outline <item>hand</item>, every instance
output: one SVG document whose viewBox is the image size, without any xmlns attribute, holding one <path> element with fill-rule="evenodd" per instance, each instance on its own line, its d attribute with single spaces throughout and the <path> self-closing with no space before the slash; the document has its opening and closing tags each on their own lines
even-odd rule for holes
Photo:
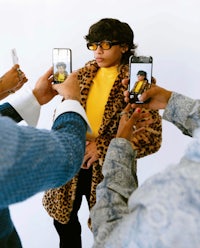
<svg viewBox="0 0 200 248">
<path fill-rule="evenodd" d="M 150 89 L 146 91 L 141 95 L 139 99 L 144 102 L 147 101 L 147 103 L 141 104 L 139 105 L 142 107 L 148 109 L 156 110 L 161 109 L 165 109 L 171 96 L 172 92 L 158 86 L 154 85 L 152 85 Z M 133 106 L 134 109 L 136 106 L 136 104 L 135 104 L 131 106 Z"/>
<path fill-rule="evenodd" d="M 48 103 L 54 96 L 58 94 L 52 87 L 53 77 L 53 68 L 50 68 L 44 75 L 40 77 L 36 83 L 34 88 L 33 91 L 34 96 L 35 96 L 40 104 L 41 105 Z"/>
<path fill-rule="evenodd" d="M 124 93 L 124 101 L 127 103 L 129 103 L 129 98 L 130 94 L 128 90 L 127 89 Z M 154 87 L 156 83 L 156 80 L 153 76 L 151 79 L 151 87 Z M 127 86 L 129 82 L 129 79 L 123 79 L 122 82 L 123 85 Z M 133 108 L 139 107 L 138 106 L 138 104 L 135 104 L 134 103 Z M 139 100 L 143 101 L 145 101 L 141 99 L 141 97 L 139 97 Z M 139 104 L 141 107 L 144 107 L 144 105 Z M 144 100 L 146 101 L 147 100 L 149 99 Z"/>
<path fill-rule="evenodd" d="M 11 93 L 13 93 L 21 88 L 24 84 L 24 83 L 28 81 L 28 80 L 23 72 L 19 69 L 19 65 L 17 64 L 16 64 L 0 78 L 0 99 L 2 99 L 7 96 Z"/>
<path fill-rule="evenodd" d="M 98 154 L 96 145 L 95 141 L 86 141 L 86 150 L 85 154 L 81 168 L 85 169 L 89 169 L 90 167 L 93 163 L 94 162 L 98 159 Z"/>
<path fill-rule="evenodd" d="M 72 72 L 63 83 L 59 84 L 54 84 L 53 87 L 58 93 L 59 94 L 64 97 L 65 100 L 70 99 L 79 101 L 81 100 L 80 89 L 79 83 L 77 79 L 77 74 L 76 72 Z"/>
<path fill-rule="evenodd" d="M 146 127 L 153 123 L 155 121 L 151 118 L 151 114 L 148 112 L 149 113 L 143 112 L 140 108 L 136 108 L 134 112 L 130 115 L 131 105 L 132 104 L 128 104 L 122 112 L 121 114 L 121 118 L 119 124 L 117 132 L 116 137 L 124 138 L 130 141 L 131 141 L 134 135 L 135 134 L 139 132 L 144 131 Z"/>
</svg>

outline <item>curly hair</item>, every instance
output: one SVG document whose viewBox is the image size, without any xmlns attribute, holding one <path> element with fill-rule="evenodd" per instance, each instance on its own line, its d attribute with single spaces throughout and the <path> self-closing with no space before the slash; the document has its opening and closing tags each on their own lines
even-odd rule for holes
<svg viewBox="0 0 200 248">
<path fill-rule="evenodd" d="M 136 46 L 133 41 L 134 39 L 134 33 L 133 31 L 127 23 L 119 21 L 119 20 L 111 18 L 104 18 L 102 19 L 91 26 L 88 33 L 85 37 L 86 41 L 91 43 L 93 42 L 97 42 L 105 40 L 114 41 L 119 41 L 122 47 L 124 45 L 128 46 L 128 51 L 123 54 L 121 63 L 124 64 L 128 63 L 128 62 L 130 55 L 135 55 L 135 49 L 137 48 L 137 44 Z"/>
</svg>

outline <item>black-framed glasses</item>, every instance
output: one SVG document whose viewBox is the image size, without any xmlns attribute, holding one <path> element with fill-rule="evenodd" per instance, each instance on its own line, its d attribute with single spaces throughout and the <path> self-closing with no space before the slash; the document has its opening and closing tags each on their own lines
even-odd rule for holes
<svg viewBox="0 0 200 248">
<path fill-rule="evenodd" d="M 99 46 L 104 50 L 109 50 L 112 46 L 121 44 L 121 42 L 117 41 L 112 42 L 110 41 L 101 41 L 99 42 L 95 42 L 87 43 L 87 47 L 88 49 L 93 51 L 97 50 L 98 46 Z"/>
</svg>

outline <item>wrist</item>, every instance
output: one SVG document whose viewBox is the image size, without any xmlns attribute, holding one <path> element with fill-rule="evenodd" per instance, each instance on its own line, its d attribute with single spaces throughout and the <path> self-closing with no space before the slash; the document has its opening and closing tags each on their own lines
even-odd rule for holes
<svg viewBox="0 0 200 248">
<path fill-rule="evenodd" d="M 80 97 L 76 96 L 69 95 L 65 95 L 64 98 L 64 100 L 75 100 L 80 102 Z"/>
<path fill-rule="evenodd" d="M 4 82 L 3 77 L 4 76 L 0 77 L 0 93 L 2 94 L 6 92 L 6 89 L 5 91 L 3 80 Z"/>
<path fill-rule="evenodd" d="M 167 105 L 170 98 L 171 98 L 172 92 L 173 91 L 166 91 L 166 105 Z"/>
<path fill-rule="evenodd" d="M 37 90 L 35 89 L 33 89 L 32 92 L 34 96 L 40 105 L 43 105 L 43 102 L 41 100 L 39 95 L 41 94 L 38 94 Z"/>
</svg>

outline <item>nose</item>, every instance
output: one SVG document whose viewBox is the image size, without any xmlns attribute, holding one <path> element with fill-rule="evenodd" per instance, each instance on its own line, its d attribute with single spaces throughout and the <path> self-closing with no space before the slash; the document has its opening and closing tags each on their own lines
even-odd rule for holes
<svg viewBox="0 0 200 248">
<path fill-rule="evenodd" d="M 97 53 L 102 53 L 103 51 L 103 47 L 102 49 L 101 45 L 98 45 L 96 50 L 94 51 Z"/>
</svg>

